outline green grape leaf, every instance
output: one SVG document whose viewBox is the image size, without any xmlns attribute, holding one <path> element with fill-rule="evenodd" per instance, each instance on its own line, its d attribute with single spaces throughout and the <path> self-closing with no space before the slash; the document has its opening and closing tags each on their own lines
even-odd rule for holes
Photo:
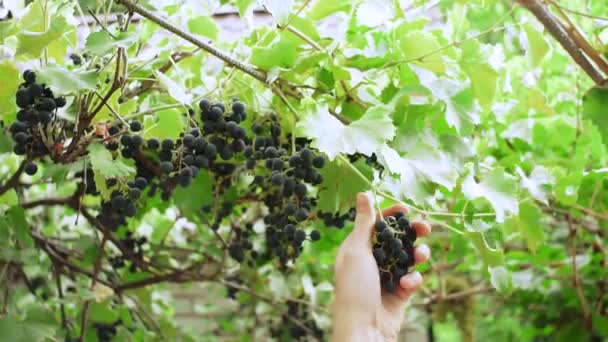
<svg viewBox="0 0 608 342">
<path fill-rule="evenodd" d="M 51 21 L 50 27 L 44 32 L 39 32 L 21 31 L 17 36 L 19 41 L 16 54 L 21 55 L 28 56 L 32 58 L 36 58 L 42 55 L 43 50 L 53 42 L 63 36 L 64 32 L 67 32 L 68 25 L 64 17 L 59 16 L 54 18 Z"/>
<path fill-rule="evenodd" d="M 110 151 L 108 151 L 101 143 L 94 143 L 88 146 L 89 156 L 93 170 L 106 178 L 125 177 L 135 174 L 135 168 L 125 164 L 122 160 L 118 159 L 114 160 Z"/>
<path fill-rule="evenodd" d="M 438 138 L 431 132 L 427 130 L 420 132 L 412 132 L 412 130 L 404 130 L 399 132 L 395 145 L 398 146 L 398 151 L 386 146 L 381 149 L 379 154 L 386 160 L 385 164 L 390 172 L 406 177 L 415 177 L 421 181 L 430 181 L 443 186 L 450 190 L 454 189 L 458 176 L 458 167 L 449 155 L 441 149 Z"/>
<path fill-rule="evenodd" d="M 193 181 L 192 185 L 187 188 L 178 187 L 173 194 L 173 200 L 183 213 L 195 213 L 201 210 L 202 207 L 213 203 L 213 196 L 214 192 L 213 187 L 213 179 L 206 170 L 201 170 L 197 177 Z M 193 196 L 192 189 L 196 189 L 196 196 Z"/>
<path fill-rule="evenodd" d="M 505 221 L 505 228 L 514 232 L 519 232 L 526 241 L 529 249 L 533 252 L 537 251 L 539 247 L 543 245 L 545 241 L 545 234 L 543 229 L 543 225 L 541 221 L 542 213 L 532 202 L 522 202 L 519 206 L 519 215 L 511 217 Z"/>
<path fill-rule="evenodd" d="M 369 108 L 362 117 L 346 126 L 336 118 L 330 114 L 326 105 L 310 106 L 305 118 L 297 124 L 303 135 L 313 139 L 312 146 L 327 154 L 332 161 L 339 153 L 352 154 L 358 152 L 366 155 L 370 155 L 380 149 L 385 143 L 393 139 L 396 130 L 391 120 L 392 110 L 389 106 L 380 105 Z"/>
<path fill-rule="evenodd" d="M 158 78 L 160 82 L 166 89 L 169 95 L 178 102 L 182 104 L 189 104 L 192 100 L 192 94 L 188 92 L 183 84 L 178 83 L 163 73 L 157 70 L 155 73 L 156 77 Z"/>
<path fill-rule="evenodd" d="M 544 204 L 548 204 L 547 197 L 547 192 L 544 188 L 549 185 L 555 184 L 555 178 L 542 166 L 536 166 L 532 171 L 529 177 L 523 172 L 519 166 L 515 169 L 521 178 L 521 183 L 523 187 L 527 189 L 532 197 L 537 200 Z"/>
<path fill-rule="evenodd" d="M 179 110 L 175 109 L 166 109 L 156 113 L 157 121 L 150 126 L 149 124 L 144 135 L 147 138 L 153 138 L 164 139 L 166 138 L 175 139 L 182 133 L 186 126 L 185 118 L 184 118 Z"/>
<path fill-rule="evenodd" d="M 498 266 L 496 267 L 488 267 L 488 271 L 490 275 L 490 281 L 493 287 L 499 291 L 505 291 L 511 288 L 512 282 L 512 278 L 510 273 L 505 266 Z"/>
<path fill-rule="evenodd" d="M 475 40 L 469 40 L 463 44 L 462 49 L 461 65 L 471 81 L 471 87 L 476 97 L 484 109 L 489 109 L 492 104 L 496 92 L 498 81 L 498 73 L 489 62 L 490 57 L 489 52 L 490 46 L 481 44 Z"/>
<path fill-rule="evenodd" d="M 583 115 L 590 120 L 599 128 L 604 144 L 608 145 L 608 88 L 594 87 L 585 94 L 583 98 Z"/>
<path fill-rule="evenodd" d="M 10 123 L 15 120 L 14 115 L 8 115 L 16 111 L 15 94 L 21 81 L 21 75 L 14 63 L 8 60 L 0 61 L 0 119 Z"/>
<path fill-rule="evenodd" d="M 323 177 L 323 182 L 320 187 L 319 196 L 319 200 L 317 206 L 318 210 L 333 213 L 339 212 L 344 213 L 354 206 L 357 193 L 366 191 L 370 189 L 370 183 L 361 177 L 372 180 L 372 169 L 361 159 L 350 166 L 340 160 L 333 161 L 329 162 L 319 171 Z M 355 167 L 359 172 L 354 171 L 351 167 Z"/>
<path fill-rule="evenodd" d="M 53 91 L 54 95 L 62 95 L 72 93 L 72 94 L 81 92 L 85 90 L 95 90 L 97 83 L 97 73 L 94 71 L 71 71 L 61 67 L 47 67 L 37 72 L 39 82 L 47 84 Z"/>
<path fill-rule="evenodd" d="M 89 311 L 90 319 L 95 322 L 106 323 L 112 323 L 116 321 L 119 317 L 118 312 L 111 308 L 111 300 L 108 299 L 101 302 L 92 301 L 89 307 Z"/>
<path fill-rule="evenodd" d="M 457 132 L 464 134 L 471 130 L 473 126 L 480 122 L 479 110 L 474 104 L 469 101 L 461 101 L 460 96 L 466 93 L 466 84 L 458 81 L 443 77 L 438 77 L 432 72 L 426 69 L 411 65 L 411 69 L 417 76 L 422 86 L 429 90 L 434 97 L 445 104 L 445 119 L 448 125 L 455 128 Z"/>
<path fill-rule="evenodd" d="M 483 262 L 490 267 L 495 267 L 504 265 L 504 255 L 502 250 L 495 248 L 489 247 L 482 233 L 477 231 L 465 231 L 465 235 L 471 242 L 475 247 L 479 254 Z"/>
<path fill-rule="evenodd" d="M 30 227 L 27 221 L 25 211 L 24 209 L 18 206 L 12 206 L 5 214 L 8 219 L 11 228 L 16 240 L 20 242 L 23 246 L 29 247 L 33 246 L 33 240 L 30 234 Z"/>
<path fill-rule="evenodd" d="M 425 31 L 414 31 L 408 33 L 400 39 L 400 47 L 405 58 L 412 61 L 411 63 L 415 64 L 432 71 L 436 73 L 443 73 L 446 71 L 441 52 L 431 53 L 440 48 L 440 44 L 434 35 Z"/>
<path fill-rule="evenodd" d="M 469 172 L 462 184 L 462 191 L 465 196 L 471 200 L 479 198 L 483 198 L 491 204 L 496 213 L 496 221 L 500 223 L 504 222 L 506 214 L 517 214 L 519 208 L 516 196 L 517 190 L 517 183 L 512 177 L 501 168 L 498 167 L 485 174 L 481 182 L 477 182 L 474 178 L 473 170 L 469 167 Z"/>
<path fill-rule="evenodd" d="M 108 189 L 105 177 L 104 177 L 101 173 L 97 172 L 94 175 L 94 180 L 96 187 L 96 189 L 100 192 L 102 199 L 107 200 L 111 199 L 111 191 Z"/>
<path fill-rule="evenodd" d="M 297 40 L 283 33 L 282 33 L 276 37 L 274 41 L 267 46 L 256 46 L 252 48 L 250 63 L 256 66 L 263 70 L 269 70 L 276 67 L 287 68 L 292 68 L 298 56 L 298 51 L 297 49 L 300 44 Z"/>
<path fill-rule="evenodd" d="M 92 33 L 88 36 L 84 47 L 92 54 L 98 56 L 103 56 L 117 48 L 121 47 L 126 49 L 136 42 L 137 38 L 136 36 L 125 32 L 121 32 L 116 35 L 116 37 L 112 37 L 106 30 L 100 30 L 100 31 Z"/>
<path fill-rule="evenodd" d="M 339 12 L 349 12 L 352 6 L 352 2 L 349 0 L 335 0 L 333 1 L 316 1 L 308 15 L 311 19 L 315 20 L 319 20 L 324 18 L 334 13 Z"/>
<path fill-rule="evenodd" d="M 219 32 L 219 28 L 215 22 L 211 17 L 207 16 L 200 16 L 192 18 L 188 21 L 188 28 L 190 32 L 199 35 L 206 37 L 212 40 L 216 40 L 218 36 Z"/>
<path fill-rule="evenodd" d="M 53 340 L 55 336 L 56 328 L 57 323 L 54 318 L 52 312 L 48 311 L 37 305 L 30 307 L 24 320 L 12 315 L 7 315 L 0 318 L 0 331 L 2 331 L 2 339 L 6 341 L 17 342 L 36 342 L 49 340 Z"/>
<path fill-rule="evenodd" d="M 526 54 L 532 67 L 538 67 L 542 61 L 545 57 L 549 51 L 550 47 L 543 34 L 533 27 L 531 23 L 523 23 L 523 27 L 526 34 L 527 39 L 527 43 Z"/>
</svg>

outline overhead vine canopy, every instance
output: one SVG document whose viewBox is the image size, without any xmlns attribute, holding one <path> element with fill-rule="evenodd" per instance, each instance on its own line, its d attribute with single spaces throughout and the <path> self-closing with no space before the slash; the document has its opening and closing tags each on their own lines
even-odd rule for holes
<svg viewBox="0 0 608 342">
<path fill-rule="evenodd" d="M 316 0 L 104 1 L 88 2 L 38 0 L 0 3 L 0 341 L 326 340 L 331 327 L 332 273 L 336 250 L 353 225 L 355 194 L 369 191 L 380 207 L 405 202 L 411 213 L 388 217 L 376 226 L 375 254 L 384 288 L 391 291 L 393 278 L 413 269 L 412 245 L 419 242 L 408 220 L 425 219 L 433 224 L 434 234 L 424 239 L 434 252 L 431 262 L 414 267 L 425 276 L 424 287 L 410 303 L 408 324 L 438 340 L 599 341 L 608 337 L 606 233 L 608 226 L 608 3 L 593 0 L 445 1 Z M 198 289 L 203 305 L 195 325 L 187 328 L 174 295 L 186 289 Z M 243 34 L 234 41 L 223 40 L 217 10 L 243 23 Z M 260 14 L 271 15 L 271 25 L 257 23 Z"/>
</svg>

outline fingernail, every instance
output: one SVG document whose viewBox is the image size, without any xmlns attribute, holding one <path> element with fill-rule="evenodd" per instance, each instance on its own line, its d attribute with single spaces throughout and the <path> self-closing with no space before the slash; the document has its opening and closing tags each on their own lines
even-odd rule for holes
<svg viewBox="0 0 608 342">
<path fill-rule="evenodd" d="M 410 291 L 411 291 L 417 288 L 422 282 L 422 277 L 420 273 L 416 271 L 405 276 L 401 278 L 400 284 L 405 290 Z"/>
</svg>

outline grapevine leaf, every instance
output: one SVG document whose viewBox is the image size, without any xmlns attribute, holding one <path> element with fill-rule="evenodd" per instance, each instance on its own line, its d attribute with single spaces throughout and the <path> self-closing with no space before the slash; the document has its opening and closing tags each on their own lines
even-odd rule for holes
<svg viewBox="0 0 608 342">
<path fill-rule="evenodd" d="M 521 178 L 521 185 L 529 191 L 531 196 L 542 203 L 547 204 L 547 191 L 543 187 L 547 185 L 554 184 L 555 180 L 553 176 L 542 166 L 536 166 L 531 173 L 528 178 L 523 171 L 517 166 L 516 171 Z"/>
<path fill-rule="evenodd" d="M 544 35 L 531 25 L 531 23 L 523 23 L 524 30 L 526 34 L 526 53 L 532 67 L 538 67 L 542 61 L 545 57 L 549 51 L 550 47 L 548 43 L 545 39 Z"/>
<path fill-rule="evenodd" d="M 105 177 L 100 173 L 95 173 L 94 176 L 94 180 L 96 188 L 100 193 L 103 199 L 107 200 L 111 199 L 111 192 L 108 188 L 107 186 Z"/>
<path fill-rule="evenodd" d="M 482 233 L 477 231 L 466 231 L 465 234 L 467 238 L 471 241 L 480 255 L 483 262 L 490 267 L 495 267 L 504 265 L 504 255 L 502 250 L 495 248 L 489 247 Z"/>
<path fill-rule="evenodd" d="M 162 139 L 169 138 L 173 139 L 177 138 L 184 129 L 186 124 L 180 111 L 176 109 L 167 109 L 162 111 L 157 112 L 157 122 L 149 126 L 145 134 L 145 138 L 155 138 Z"/>
<path fill-rule="evenodd" d="M 29 247 L 33 246 L 33 240 L 31 236 L 29 231 L 30 227 L 28 224 L 25 214 L 25 210 L 18 206 L 12 206 L 5 214 L 8 219 L 11 228 L 16 240 L 20 242 L 23 246 Z"/>
<path fill-rule="evenodd" d="M 110 307 L 111 301 L 109 300 L 105 300 L 101 302 L 97 302 L 93 301 L 90 304 L 89 311 L 90 319 L 96 322 L 105 323 L 112 323 L 118 319 L 118 312 L 114 310 Z"/>
<path fill-rule="evenodd" d="M 514 179 L 501 168 L 496 168 L 484 175 L 482 182 L 476 182 L 471 168 L 462 185 L 462 190 L 464 195 L 471 200 L 479 198 L 485 198 L 492 206 L 496 213 L 496 222 L 503 223 L 506 213 L 518 214 L 518 202 L 515 196 L 517 189 L 517 184 Z"/>
<path fill-rule="evenodd" d="M 8 315 L 0 318 L 0 331 L 2 331 L 3 340 L 18 342 L 35 342 L 55 339 L 56 323 L 52 313 L 37 305 L 30 308 L 27 313 L 24 321 L 16 316 Z"/>
<path fill-rule="evenodd" d="M 490 108 L 496 92 L 498 77 L 498 73 L 488 61 L 490 58 L 486 52 L 488 47 L 479 43 L 475 40 L 470 40 L 462 46 L 462 60 L 461 65 L 471 81 L 471 87 L 476 97 L 484 109 Z"/>
<path fill-rule="evenodd" d="M 519 205 L 519 216 L 514 216 L 505 221 L 505 229 L 521 233 L 531 251 L 536 252 L 541 245 L 545 243 L 545 236 L 541 220 L 542 214 L 538 208 L 533 204 L 529 202 L 524 202 Z"/>
<path fill-rule="evenodd" d="M 459 81 L 443 77 L 437 77 L 433 72 L 411 64 L 411 68 L 417 76 L 421 84 L 430 91 L 433 96 L 438 100 L 443 101 L 446 107 L 445 112 L 445 118 L 448 125 L 455 128 L 461 134 L 468 132 L 472 127 L 480 122 L 479 111 L 472 103 L 465 101 L 460 101 L 459 96 L 465 92 L 467 84 Z"/>
<path fill-rule="evenodd" d="M 179 84 L 173 80 L 163 73 L 159 72 L 160 71 L 155 71 L 155 76 L 159 79 L 160 83 L 164 86 L 171 97 L 177 101 L 182 104 L 189 104 L 192 100 L 192 94 L 188 93 L 183 85 L 184 84 Z"/>
<path fill-rule="evenodd" d="M 408 198 L 420 203 L 426 202 L 432 204 L 432 200 L 430 190 L 426 183 L 431 182 L 442 185 L 451 190 L 454 187 L 458 174 L 456 167 L 446 154 L 420 140 L 412 149 L 407 150 L 407 153 L 403 156 L 393 149 L 385 145 L 380 151 L 379 155 L 383 162 L 391 173 L 400 175 L 400 182 L 391 183 L 390 187 L 400 192 Z"/>
<path fill-rule="evenodd" d="M 173 196 L 174 203 L 185 213 L 196 213 L 204 206 L 212 204 L 213 200 L 213 188 L 212 179 L 206 170 L 202 170 L 194 180 L 190 188 L 177 188 Z M 192 195 L 192 188 L 196 189 L 198 195 L 194 196 Z"/>
<path fill-rule="evenodd" d="M 348 211 L 354 204 L 357 193 L 369 190 L 369 182 L 362 178 L 360 174 L 356 172 L 349 166 L 339 160 L 329 162 L 319 171 L 323 177 L 323 183 L 320 187 L 319 196 L 319 200 L 317 206 L 318 210 L 333 213 L 337 212 L 344 213 Z M 365 164 L 363 160 L 359 160 L 352 165 L 364 176 L 368 179 L 372 179 L 372 172 L 370 167 Z"/>
<path fill-rule="evenodd" d="M 605 114 L 608 113 L 608 88 L 594 87 L 587 92 L 583 98 L 583 115 L 591 120 L 599 129 L 601 133 L 604 144 L 608 145 L 608 115 Z"/>
<path fill-rule="evenodd" d="M 488 271 L 490 275 L 490 280 L 493 287 L 499 291 L 503 291 L 508 290 L 511 286 L 512 281 L 511 280 L 511 275 L 509 271 L 503 266 L 498 266 L 496 267 L 488 267 Z"/>
<path fill-rule="evenodd" d="M 102 144 L 94 143 L 89 146 L 89 155 L 92 167 L 95 172 L 102 174 L 105 178 L 126 177 L 135 174 L 135 170 L 133 167 L 126 165 L 121 159 L 114 160 L 110 151 L 108 151 Z"/>
<path fill-rule="evenodd" d="M 445 73 L 445 66 L 440 52 L 432 53 L 441 47 L 436 37 L 430 33 L 425 31 L 414 31 L 406 34 L 400 41 L 400 47 L 406 59 L 412 61 L 412 63 L 437 73 Z"/>
<path fill-rule="evenodd" d="M 297 48 L 299 44 L 296 40 L 282 33 L 268 46 L 257 46 L 252 49 L 250 62 L 256 66 L 263 70 L 269 70 L 276 67 L 287 68 L 291 68 L 296 60 L 298 56 Z"/>
<path fill-rule="evenodd" d="M 316 1 L 313 6 L 309 14 L 310 18 L 314 20 L 319 20 L 324 18 L 334 13 L 339 12 L 347 12 L 352 8 L 352 3 L 348 0 L 337 0 L 333 1 Z"/>
<path fill-rule="evenodd" d="M 391 157 L 392 161 L 385 163 L 390 171 L 404 176 L 411 169 L 413 169 L 427 180 L 442 185 L 451 191 L 455 185 L 458 175 L 458 166 L 447 153 L 442 151 L 439 140 L 430 130 L 419 131 L 417 132 L 408 129 L 406 130 L 400 130 L 395 143 L 396 149 L 401 155 Z M 391 148 L 385 147 L 381 150 L 385 151 Z M 406 171 L 399 171 L 403 167 Z M 403 164 L 408 164 L 408 167 L 404 167 Z M 389 156 L 392 153 L 388 151 Z"/>
<path fill-rule="evenodd" d="M 193 18 L 188 21 L 188 27 L 189 31 L 195 34 L 203 36 L 213 40 L 217 39 L 219 33 L 219 29 L 215 21 L 208 16 L 199 16 L 194 18 Z"/>
<path fill-rule="evenodd" d="M 388 141 L 394 138 L 396 128 L 392 125 L 391 115 L 392 111 L 390 107 L 382 105 L 372 107 L 359 119 L 346 126 L 329 113 L 328 109 L 326 105 L 320 106 L 313 106 L 304 119 L 298 123 L 298 129 L 299 127 L 304 135 L 313 139 L 312 145 L 328 155 L 329 159 L 332 160 L 340 153 L 352 154 L 358 152 L 366 155 L 370 155 L 378 150 Z"/>
<path fill-rule="evenodd" d="M 100 30 L 89 35 L 85 44 L 85 48 L 91 53 L 98 56 L 102 56 L 110 52 L 119 47 L 126 48 L 130 47 L 136 40 L 136 35 L 131 35 L 126 32 L 121 32 L 114 38 L 105 30 Z"/>
<path fill-rule="evenodd" d="M 28 56 L 32 58 L 36 58 L 42 55 L 42 51 L 53 42 L 61 37 L 62 37 L 68 26 L 65 18 L 60 16 L 53 19 L 49 28 L 44 32 L 21 31 L 17 36 L 19 41 L 16 54 Z"/>
<path fill-rule="evenodd" d="M 16 92 L 20 82 L 21 76 L 17 68 L 14 63 L 8 60 L 0 61 L 0 118 L 6 122 L 11 122 L 15 120 L 14 116 L 7 114 L 14 113 L 16 108 L 15 99 L 15 92 Z"/>
<path fill-rule="evenodd" d="M 61 67 L 48 67 L 41 70 L 37 73 L 40 82 L 45 83 L 53 90 L 54 95 L 62 95 L 70 93 L 78 93 L 84 90 L 93 90 L 96 88 L 97 80 L 97 73 L 94 71 L 71 71 Z"/>
</svg>

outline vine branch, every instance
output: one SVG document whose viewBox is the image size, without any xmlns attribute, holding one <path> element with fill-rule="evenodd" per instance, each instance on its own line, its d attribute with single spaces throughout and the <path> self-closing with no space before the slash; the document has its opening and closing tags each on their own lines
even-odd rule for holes
<svg viewBox="0 0 608 342">
<path fill-rule="evenodd" d="M 137 13 L 142 16 L 174 34 L 202 49 L 225 62 L 231 66 L 236 68 L 252 76 L 265 84 L 269 84 L 264 73 L 256 69 L 252 66 L 246 64 L 223 52 L 209 44 L 178 28 L 172 25 L 168 22 L 140 5 L 130 0 L 117 0 L 117 2 L 127 8 L 131 12 Z"/>
<path fill-rule="evenodd" d="M 605 78 L 589 61 L 581 51 L 582 47 L 579 46 L 573 38 L 548 8 L 547 5 L 539 0 L 515 0 L 531 12 L 543 25 L 547 30 L 562 46 L 573 59 L 597 85 L 603 85 L 605 82 Z"/>
</svg>

